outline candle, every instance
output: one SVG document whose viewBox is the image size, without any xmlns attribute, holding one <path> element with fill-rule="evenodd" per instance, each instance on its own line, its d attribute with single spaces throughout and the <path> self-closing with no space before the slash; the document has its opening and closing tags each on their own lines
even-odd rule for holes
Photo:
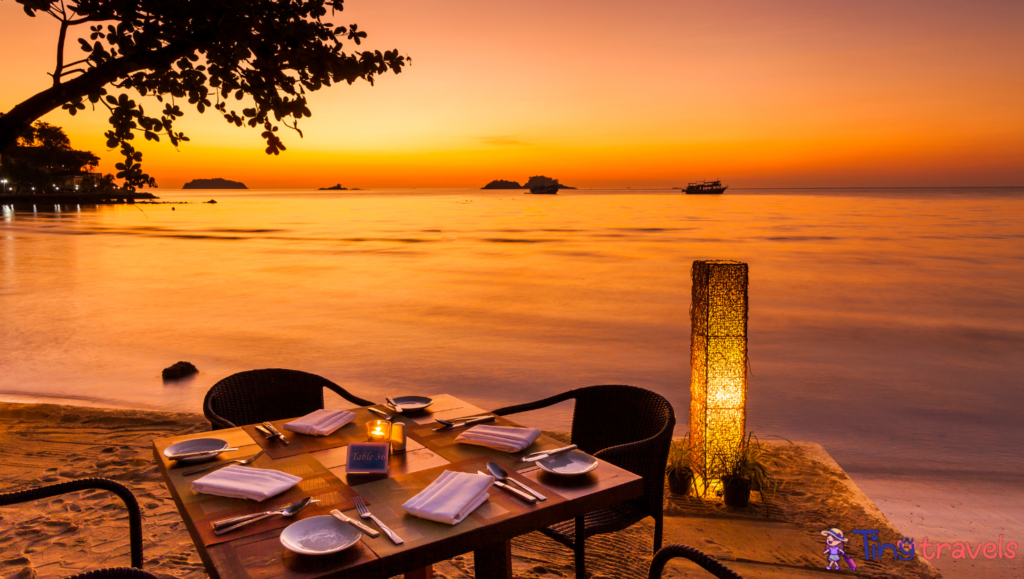
<svg viewBox="0 0 1024 579">
<path fill-rule="evenodd" d="M 391 423 L 384 420 L 374 420 L 367 423 L 367 440 L 370 442 L 388 442 L 391 435 Z"/>
<path fill-rule="evenodd" d="M 393 423 L 391 430 L 391 447 L 392 453 L 396 453 L 405 452 L 406 448 L 406 437 L 404 423 Z"/>
</svg>

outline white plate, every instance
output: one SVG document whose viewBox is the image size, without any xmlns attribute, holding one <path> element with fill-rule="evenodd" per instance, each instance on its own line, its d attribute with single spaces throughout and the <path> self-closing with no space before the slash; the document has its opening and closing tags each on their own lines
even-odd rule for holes
<svg viewBox="0 0 1024 579">
<path fill-rule="evenodd" d="M 280 541 L 284 547 L 296 553 L 306 555 L 324 555 L 338 552 L 346 549 L 356 544 L 362 536 L 361 532 L 350 524 L 339 520 L 332 516 L 317 516 L 298 521 L 287 527 L 280 536 Z"/>
<path fill-rule="evenodd" d="M 422 396 L 401 396 L 397 397 L 392 397 L 392 400 L 403 408 L 403 411 L 418 411 L 427 408 L 433 401 L 431 398 Z"/>
<path fill-rule="evenodd" d="M 167 447 L 164 452 L 165 457 L 170 458 L 174 455 L 202 451 L 209 451 L 209 453 L 188 458 L 177 460 L 178 463 L 187 464 L 202 462 L 207 461 L 215 457 L 225 449 L 229 447 L 229 443 L 221 439 L 209 438 L 202 438 L 179 442 Z"/>
<path fill-rule="evenodd" d="M 579 450 L 572 450 L 572 451 L 561 453 L 536 462 L 541 469 L 552 474 L 567 476 L 575 476 L 584 474 L 592 471 L 597 468 L 599 463 L 597 459 Z"/>
</svg>

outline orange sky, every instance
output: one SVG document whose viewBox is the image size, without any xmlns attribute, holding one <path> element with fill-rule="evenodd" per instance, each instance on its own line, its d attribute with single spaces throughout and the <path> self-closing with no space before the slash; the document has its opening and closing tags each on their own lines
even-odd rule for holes
<svg viewBox="0 0 1024 579">
<path fill-rule="evenodd" d="M 356 22 L 371 35 L 364 47 L 400 50 L 414 59 L 404 74 L 383 76 L 376 85 L 336 86 L 313 94 L 303 140 L 283 129 L 288 152 L 267 158 L 258 132 L 228 125 L 217 114 L 189 112 L 177 126 L 193 139 L 176 151 L 168 143 L 142 145 L 145 166 L 164 188 L 176 188 L 191 178 L 216 176 L 244 181 L 250 188 L 284 187 L 311 188 L 339 183 L 351 187 L 479 187 L 494 177 L 521 180 L 538 173 L 581 187 L 669 187 L 704 178 L 721 178 L 734 186 L 871 186 L 1024 185 L 1024 2 L 788 1 L 522 0 L 518 2 L 443 0 L 428 3 L 391 0 L 349 0 L 338 24 Z M 5 110 L 48 85 L 57 27 L 50 17 L 27 18 L 14 1 L 0 0 L 0 110 Z M 117 155 L 104 149 L 105 114 L 99 111 L 74 117 L 52 112 L 45 120 L 65 127 L 76 146 L 102 155 L 104 171 L 111 171 Z"/>
</svg>

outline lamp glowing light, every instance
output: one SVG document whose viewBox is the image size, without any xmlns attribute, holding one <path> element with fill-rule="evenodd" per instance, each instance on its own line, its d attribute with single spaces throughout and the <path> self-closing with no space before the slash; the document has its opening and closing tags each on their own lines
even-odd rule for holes
<svg viewBox="0 0 1024 579">
<path fill-rule="evenodd" d="M 690 420 L 691 464 L 694 471 L 706 484 L 721 474 L 714 471 L 714 457 L 729 455 L 743 440 L 746 424 L 748 283 L 748 265 L 742 262 L 718 260 L 694 261 L 692 269 L 691 338 L 691 399 Z"/>
</svg>

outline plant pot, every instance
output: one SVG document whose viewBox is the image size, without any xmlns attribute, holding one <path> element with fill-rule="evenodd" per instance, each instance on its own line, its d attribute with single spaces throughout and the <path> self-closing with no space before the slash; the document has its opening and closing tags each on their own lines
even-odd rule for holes
<svg viewBox="0 0 1024 579">
<path fill-rule="evenodd" d="M 749 479 L 737 478 L 731 478 L 723 481 L 724 501 L 726 505 L 736 507 L 747 507 L 749 504 L 751 489 L 751 482 Z"/>
<path fill-rule="evenodd" d="M 669 489 L 672 494 L 681 495 L 688 495 L 693 479 L 693 473 L 688 469 L 683 471 L 674 471 L 667 475 Z"/>
</svg>

